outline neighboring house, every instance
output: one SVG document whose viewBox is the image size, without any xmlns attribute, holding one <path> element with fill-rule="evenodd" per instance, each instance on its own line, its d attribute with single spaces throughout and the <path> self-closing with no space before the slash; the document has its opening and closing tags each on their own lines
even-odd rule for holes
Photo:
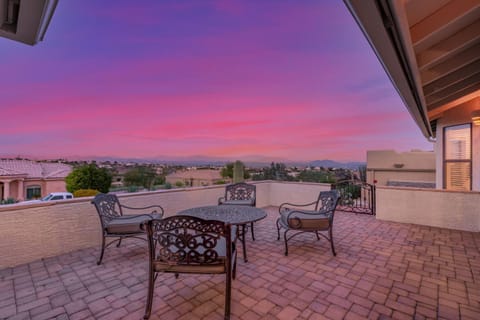
<svg viewBox="0 0 480 320">
<path fill-rule="evenodd" d="M 369 0 L 344 0 L 375 52 L 410 113 L 425 137 L 435 144 L 436 189 L 441 189 L 465 191 L 480 191 L 480 2 L 455 0 L 449 1 L 391 1 Z"/>
<path fill-rule="evenodd" d="M 62 192 L 66 191 L 65 177 L 72 171 L 71 166 L 65 164 L 55 163 L 50 163 L 38 162 L 26 160 L 0 159 L 0 200 L 11 198 L 18 200 L 27 200 L 40 198 L 52 192 Z"/>
<path fill-rule="evenodd" d="M 170 183 L 174 185 L 179 181 L 186 186 L 203 186 L 212 185 L 221 181 L 223 181 L 220 170 L 208 169 L 202 169 L 200 170 L 189 170 L 177 171 L 166 176 L 166 182 Z"/>
<path fill-rule="evenodd" d="M 435 156 L 434 152 L 428 151 L 421 151 L 413 150 L 409 152 L 398 153 L 393 150 L 377 150 L 373 151 L 367 151 L 367 183 L 374 184 L 378 186 L 401 186 L 408 187 L 435 188 Z"/>
</svg>

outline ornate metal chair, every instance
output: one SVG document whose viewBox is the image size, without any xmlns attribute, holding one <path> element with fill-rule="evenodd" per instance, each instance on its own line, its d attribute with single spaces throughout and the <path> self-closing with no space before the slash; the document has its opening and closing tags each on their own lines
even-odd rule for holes
<svg viewBox="0 0 480 320">
<path fill-rule="evenodd" d="M 155 219 L 145 222 L 141 227 L 147 230 L 149 249 L 149 280 L 146 306 L 144 319 L 149 319 L 151 312 L 155 282 L 159 273 L 174 273 L 178 279 L 179 273 L 208 274 L 226 274 L 225 305 L 224 319 L 230 319 L 231 283 L 235 278 L 236 270 L 236 240 L 234 227 L 221 221 L 200 219 L 195 217 L 178 215 L 159 220 Z"/>
<path fill-rule="evenodd" d="M 286 257 L 288 254 L 288 240 L 301 233 L 306 232 L 314 232 L 319 240 L 319 234 L 330 242 L 333 255 L 337 256 L 334 247 L 332 230 L 335 210 L 340 198 L 340 196 L 337 190 L 332 190 L 330 191 L 322 191 L 316 201 L 306 204 L 299 205 L 288 203 L 283 203 L 279 208 L 280 217 L 276 221 L 278 235 L 277 240 L 280 240 L 280 230 L 284 229 L 285 253 Z M 313 206 L 314 204 L 315 206 L 314 210 L 298 209 L 301 207 Z M 297 232 L 287 238 L 287 232 L 291 230 Z M 318 233 L 321 231 L 328 231 L 328 236 L 322 233 Z"/>
<path fill-rule="evenodd" d="M 235 205 L 256 206 L 256 186 L 251 184 L 241 182 L 239 183 L 227 185 L 225 189 L 225 196 L 218 199 L 218 205 Z M 253 240 L 255 240 L 254 234 L 253 221 L 250 225 L 252 237 Z"/>
<path fill-rule="evenodd" d="M 163 215 L 164 211 L 162 207 L 158 205 L 136 208 L 121 205 L 116 195 L 112 194 L 99 194 L 98 193 L 90 203 L 94 204 L 100 219 L 102 231 L 102 244 L 100 256 L 96 265 L 100 265 L 102 261 L 105 249 L 117 240 L 116 239 L 105 245 L 107 237 L 118 238 L 117 248 L 119 247 L 123 238 L 139 238 L 145 240 L 145 233 L 140 227 L 143 222 L 154 218 L 161 219 Z M 122 209 L 151 211 L 147 213 L 138 215 L 128 215 L 124 216 Z"/>
</svg>

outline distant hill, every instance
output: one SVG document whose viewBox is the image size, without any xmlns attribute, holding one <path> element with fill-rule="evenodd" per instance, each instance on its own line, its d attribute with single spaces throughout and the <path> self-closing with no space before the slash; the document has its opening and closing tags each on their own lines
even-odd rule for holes
<svg viewBox="0 0 480 320">
<path fill-rule="evenodd" d="M 336 168 L 356 169 L 360 166 L 364 166 L 367 164 L 364 162 L 339 162 L 331 160 L 316 160 L 308 163 L 308 165 L 315 167 Z"/>
<path fill-rule="evenodd" d="M 116 161 L 122 163 L 133 162 L 131 163 L 154 164 L 183 165 L 184 166 L 222 166 L 230 162 L 234 162 L 235 160 L 223 158 L 214 158 L 198 155 L 194 156 L 179 158 L 162 157 L 142 158 L 132 158 L 110 157 L 106 156 L 100 157 L 96 156 L 88 157 L 81 157 L 77 156 L 69 158 L 77 160 L 90 161 L 94 160 L 98 162 L 103 162 L 108 161 L 112 162 Z M 287 166 L 292 166 L 303 167 L 308 166 L 330 168 L 335 168 L 358 169 L 359 166 L 367 164 L 364 162 L 342 162 L 331 160 L 298 161 L 292 161 L 281 159 L 269 160 L 265 156 L 264 158 L 258 157 L 260 160 L 245 160 L 241 159 L 247 167 L 256 168 L 268 167 L 272 162 L 279 163 L 283 163 Z M 26 157 L 27 160 L 30 157 Z M 34 159 L 32 156 L 30 159 Z"/>
</svg>

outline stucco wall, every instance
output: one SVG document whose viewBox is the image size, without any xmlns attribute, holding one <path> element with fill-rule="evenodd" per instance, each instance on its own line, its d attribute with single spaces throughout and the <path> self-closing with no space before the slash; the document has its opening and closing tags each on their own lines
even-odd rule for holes
<svg viewBox="0 0 480 320">
<path fill-rule="evenodd" d="M 0 269 L 93 246 L 99 246 L 101 237 L 99 220 L 94 206 L 90 204 L 91 198 L 81 198 L 70 200 L 33 204 L 0 206 Z M 377 187 L 377 218 L 392 221 L 421 224 L 470 231 L 480 231 L 480 215 L 477 210 L 480 199 L 480 193 L 451 192 L 435 190 Z M 224 194 L 224 186 L 208 186 L 210 187 L 167 190 L 143 193 L 125 194 L 118 195 L 122 204 L 135 207 L 159 204 L 164 208 L 166 216 L 171 216 L 184 209 L 206 205 L 216 205 L 218 198 Z M 257 187 L 257 207 L 277 206 L 284 202 L 307 203 L 316 199 L 319 192 L 331 189 L 329 184 L 266 181 L 255 183 Z"/>
<path fill-rule="evenodd" d="M 80 249 L 100 245 L 101 238 L 100 223 L 95 208 L 90 202 L 92 198 L 85 198 L 34 204 L 21 204 L 0 206 L 0 268 L 22 264 L 42 258 L 53 256 Z M 181 210 L 196 206 L 217 204 L 217 199 L 224 193 L 224 186 L 203 188 L 181 189 L 123 195 L 119 195 L 120 202 L 128 206 L 141 207 L 156 204 L 161 205 L 165 210 L 166 215 L 172 215 Z M 127 214 L 140 212 L 124 212 Z"/>
<path fill-rule="evenodd" d="M 436 171 L 432 170 L 428 172 L 401 170 L 374 170 L 370 171 L 367 171 L 367 183 L 373 184 L 374 179 L 377 181 L 376 186 L 386 186 L 389 181 L 397 181 L 420 182 L 435 182 L 435 172 Z"/>
<path fill-rule="evenodd" d="M 480 213 L 479 209 L 480 199 L 480 192 L 460 192 L 441 190 L 429 190 L 413 188 L 400 188 L 376 187 L 376 201 L 377 219 L 406 223 L 425 225 L 444 228 L 478 232 L 480 231 Z"/>
<path fill-rule="evenodd" d="M 313 183 L 285 182 L 272 182 L 269 189 L 269 194 L 270 200 L 269 205 L 274 206 L 278 206 L 283 203 L 288 202 L 298 204 L 303 204 L 311 202 L 316 200 L 320 191 L 326 191 L 331 189 L 331 184 Z"/>
<path fill-rule="evenodd" d="M 65 180 L 46 180 L 44 186 L 45 186 L 42 190 L 42 197 L 43 197 L 53 192 L 66 192 L 66 185 Z"/>
<path fill-rule="evenodd" d="M 367 152 L 367 182 L 373 184 L 376 179 L 376 186 L 386 186 L 388 181 L 430 182 L 435 182 L 435 154 L 431 151 L 421 151 L 399 152 L 392 150 L 372 150 Z"/>
</svg>

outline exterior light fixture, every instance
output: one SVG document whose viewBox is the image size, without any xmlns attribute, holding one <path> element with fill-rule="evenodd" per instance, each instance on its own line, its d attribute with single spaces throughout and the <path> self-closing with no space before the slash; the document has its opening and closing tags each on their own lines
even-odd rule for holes
<svg viewBox="0 0 480 320">
<path fill-rule="evenodd" d="M 480 109 L 472 111 L 471 116 L 472 121 L 474 125 L 479 126 L 480 126 Z"/>
</svg>

